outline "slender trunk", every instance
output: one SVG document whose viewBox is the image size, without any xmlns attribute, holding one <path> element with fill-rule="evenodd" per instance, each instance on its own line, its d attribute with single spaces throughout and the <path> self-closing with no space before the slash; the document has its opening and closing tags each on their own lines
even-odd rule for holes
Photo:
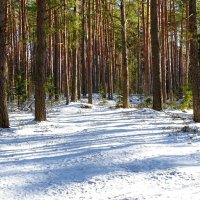
<svg viewBox="0 0 200 200">
<path fill-rule="evenodd" d="M 88 3 L 88 103 L 92 104 L 92 94 L 93 90 L 92 85 L 92 31 L 91 14 L 92 14 L 91 11 L 91 2 L 92 4 L 91 0 L 89 0 Z"/>
<path fill-rule="evenodd" d="M 128 68 L 127 51 L 127 44 L 126 27 L 126 23 L 125 6 L 125 1 L 123 0 L 121 0 L 121 28 L 122 46 L 122 67 L 123 91 L 123 106 L 124 108 L 128 108 L 129 106 L 129 87 L 128 72 Z"/>
<path fill-rule="evenodd" d="M 73 32 L 73 41 L 74 43 L 72 51 L 73 57 L 72 76 L 73 76 L 72 79 L 72 89 L 71 100 L 72 102 L 76 102 L 77 100 L 77 90 L 78 68 L 78 57 L 77 59 L 78 53 L 78 49 L 77 45 L 78 47 L 77 36 L 77 32 L 76 28 L 77 30 L 76 26 L 75 29 Z M 76 0 L 75 2 L 74 12 L 75 18 L 74 23 L 77 24 L 77 18 L 76 20 L 77 14 L 77 9 Z"/>
<path fill-rule="evenodd" d="M 162 93 L 161 74 L 160 55 L 160 48 L 159 39 L 158 32 L 159 34 L 158 23 L 158 5 L 157 0 L 151 0 L 151 38 L 152 56 L 153 75 L 153 109 L 158 111 L 162 110 Z"/>
<path fill-rule="evenodd" d="M 82 0 L 82 33 L 83 31 L 81 41 L 82 42 L 82 46 L 81 50 L 82 50 L 81 54 L 82 62 L 82 91 L 83 97 L 86 97 L 87 91 L 87 86 L 86 82 L 87 84 L 86 73 L 87 75 L 86 68 L 86 60 L 85 56 L 86 58 L 85 52 L 86 48 L 85 50 L 85 38 L 86 34 L 85 23 L 86 22 L 85 17 L 85 0 Z"/>
<path fill-rule="evenodd" d="M 193 102 L 193 117 L 195 122 L 200 122 L 200 79 L 200 66 L 198 60 L 198 47 L 197 28 L 196 8 L 196 0 L 189 0 L 189 16 L 190 16 L 189 21 L 189 25 L 190 45 L 190 57 L 191 77 L 192 82 Z"/>
<path fill-rule="evenodd" d="M 35 120 L 38 121 L 45 121 L 46 119 L 45 99 L 45 68 L 46 52 L 46 48 L 45 41 L 46 37 L 45 30 L 46 7 L 46 0 L 37 0 L 37 41 L 36 60 L 36 67 L 35 86 Z"/>
<path fill-rule="evenodd" d="M 9 128 L 8 107 L 7 109 L 7 94 L 6 90 L 7 74 L 6 52 L 7 51 L 6 46 L 6 27 L 7 9 L 7 2 L 6 0 L 2 0 L 0 6 L 0 127 L 3 128 Z"/>
<path fill-rule="evenodd" d="M 60 82 L 59 76 L 60 72 L 59 74 L 60 69 L 59 62 L 60 50 L 59 52 L 60 48 L 60 40 L 58 27 L 59 27 L 58 11 L 56 10 L 54 10 L 54 23 L 56 24 L 54 24 L 56 31 L 54 34 L 54 62 L 53 71 L 54 81 L 54 85 L 55 101 L 58 101 L 59 100 L 60 92 L 59 82 Z"/>
<path fill-rule="evenodd" d="M 165 35 L 166 37 L 165 33 L 166 32 L 165 30 L 166 28 L 165 15 L 166 17 L 165 13 L 166 9 L 165 8 L 166 5 L 165 0 L 162 0 L 161 9 L 161 42 L 162 46 L 161 51 L 161 61 L 162 77 L 162 89 L 163 99 L 163 103 L 166 103 L 167 96 L 166 87 L 166 45 L 165 40 L 166 42 Z"/>
<path fill-rule="evenodd" d="M 68 40 L 67 23 L 67 16 L 65 12 L 64 18 L 64 22 L 65 26 L 64 30 L 64 34 L 63 38 L 64 42 L 64 65 L 65 73 L 64 71 L 65 75 L 65 92 L 66 100 L 66 104 L 67 106 L 70 102 L 69 91 L 69 70 L 68 59 L 69 55 L 68 46 Z M 64 10 L 66 13 L 67 7 L 67 0 L 64 0 Z"/>
</svg>

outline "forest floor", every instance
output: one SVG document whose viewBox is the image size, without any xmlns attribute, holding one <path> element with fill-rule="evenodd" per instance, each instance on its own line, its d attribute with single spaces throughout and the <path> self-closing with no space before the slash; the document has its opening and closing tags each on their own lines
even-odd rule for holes
<svg viewBox="0 0 200 200">
<path fill-rule="evenodd" d="M 48 121 L 40 123 L 33 122 L 34 117 L 32 112 L 18 111 L 10 112 L 11 128 L 6 130 L 0 129 L 0 200 L 143 200 L 165 199 L 172 200 L 200 200 L 200 124 L 194 123 L 191 118 L 191 113 L 175 111 L 158 112 L 148 108 L 113 109 L 113 102 L 107 102 L 104 106 L 97 101 L 92 108 L 81 108 L 83 103 L 72 103 L 68 106 L 61 104 L 48 109 Z"/>
</svg>

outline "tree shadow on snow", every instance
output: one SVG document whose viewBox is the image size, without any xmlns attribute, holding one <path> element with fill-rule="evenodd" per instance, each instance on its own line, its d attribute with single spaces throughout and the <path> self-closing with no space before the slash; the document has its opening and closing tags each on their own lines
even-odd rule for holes
<svg viewBox="0 0 200 200">
<path fill-rule="evenodd" d="M 153 171 L 170 169 L 187 166 L 194 166 L 200 163 L 200 153 L 184 155 L 167 155 L 155 157 L 151 157 L 140 159 L 131 158 L 127 161 L 119 157 L 133 154 L 145 145 L 159 145 L 171 143 L 172 146 L 174 142 L 183 142 L 173 140 L 169 137 L 170 129 L 164 131 L 159 127 L 155 127 L 155 123 L 150 118 L 146 127 L 141 124 L 147 114 L 141 114 L 141 111 L 134 111 L 128 114 L 124 112 L 118 113 L 109 111 L 112 115 L 113 119 L 109 115 L 99 121 L 99 116 L 105 116 L 101 112 L 93 114 L 96 118 L 90 119 L 91 127 L 72 134 L 63 134 L 63 130 L 61 129 L 60 135 L 46 135 L 43 133 L 31 134 L 27 136 L 23 136 L 16 138 L 8 138 L 0 141 L 0 145 L 6 145 L 10 143 L 20 148 L 5 150 L 0 150 L 0 164 L 1 168 L 0 173 L 0 178 L 9 177 L 23 177 L 29 180 L 22 185 L 18 185 L 19 190 L 24 190 L 27 192 L 45 191 L 55 186 L 69 186 L 70 184 L 87 182 L 94 177 L 122 171 L 133 173 L 148 173 Z M 75 117 L 71 119 L 60 113 L 60 124 L 75 123 L 78 125 L 89 123 L 87 118 L 92 117 L 91 113 L 82 113 L 86 118 Z M 173 123 L 163 122 L 163 127 L 167 126 Z M 128 121 L 120 123 L 121 118 L 126 118 Z M 194 162 L 188 162 L 188 159 L 194 160 Z M 136 117 L 133 112 L 138 112 Z M 157 118 L 162 121 L 158 114 Z M 161 125 L 158 122 L 156 125 Z"/>
</svg>

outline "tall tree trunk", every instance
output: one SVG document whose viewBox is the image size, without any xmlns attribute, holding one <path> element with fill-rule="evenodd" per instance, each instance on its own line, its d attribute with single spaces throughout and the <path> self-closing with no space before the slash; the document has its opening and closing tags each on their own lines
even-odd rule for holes
<svg viewBox="0 0 200 200">
<path fill-rule="evenodd" d="M 186 9 L 185 13 L 186 17 L 186 23 L 185 21 L 186 25 L 185 31 L 186 45 L 186 53 L 185 58 L 186 56 L 186 61 L 185 65 L 186 69 L 185 71 L 186 71 L 185 73 L 186 75 L 184 83 L 187 87 L 188 85 L 189 80 L 188 82 L 189 62 L 189 36 L 188 32 L 189 26 L 189 4 L 188 0 L 186 2 Z"/>
<path fill-rule="evenodd" d="M 149 67 L 148 50 L 148 39 L 149 35 L 148 30 L 149 23 L 148 25 L 149 13 L 149 5 L 147 5 L 147 10 L 146 21 L 145 18 L 145 4 L 144 0 L 142 0 L 142 19 L 143 33 L 144 55 L 144 59 L 143 63 L 144 67 L 144 80 L 143 87 L 144 95 L 147 96 L 150 94 L 150 84 L 149 71 Z M 148 1 L 147 3 L 149 3 Z"/>
<path fill-rule="evenodd" d="M 7 10 L 7 2 L 6 0 L 2 0 L 0 4 L 0 127 L 3 128 L 9 128 L 8 107 L 7 109 L 7 94 L 6 90 L 7 74 L 6 52 L 6 28 Z"/>
<path fill-rule="evenodd" d="M 141 68 L 142 70 L 141 59 L 141 40 L 140 25 L 141 21 L 140 23 L 140 12 L 138 12 L 138 17 L 137 15 L 138 20 L 137 25 L 137 33 L 138 45 L 137 60 L 138 65 L 137 76 L 137 93 L 140 94 L 141 94 L 142 90 L 142 74 L 141 70 L 142 72 Z M 138 10 L 140 6 L 140 0 L 138 0 Z"/>
<path fill-rule="evenodd" d="M 121 0 L 121 8 L 120 6 L 121 12 L 121 28 L 122 46 L 122 67 L 123 91 L 123 106 L 124 108 L 128 108 L 129 106 L 129 87 L 128 72 L 128 68 L 127 51 L 127 44 L 126 27 L 126 23 L 125 6 L 125 1 L 123 0 Z"/>
<path fill-rule="evenodd" d="M 57 101 L 59 100 L 60 92 L 60 74 L 60 43 L 59 26 L 59 15 L 57 10 L 58 9 L 54 10 L 54 25 L 56 30 L 54 34 L 54 62 L 53 67 L 54 87 L 55 97 L 55 101 Z"/>
<path fill-rule="evenodd" d="M 14 19 L 15 21 L 14 14 L 14 9 L 12 7 L 12 1 L 10 0 L 8 2 L 8 22 L 9 26 L 7 30 L 8 30 L 9 35 L 10 47 L 10 54 L 8 56 L 8 61 L 7 61 L 9 68 L 8 68 L 9 86 L 10 96 L 9 94 L 9 99 L 12 103 L 14 100 L 14 96 L 15 96 L 14 92 L 15 82 L 15 78 L 14 80 L 15 75 L 14 58 L 15 58 L 14 53 L 15 55 L 14 40 L 14 25 L 15 27 Z"/>
<path fill-rule="evenodd" d="M 198 46 L 197 31 L 197 27 L 196 8 L 196 0 L 189 0 L 189 26 L 190 46 L 190 58 L 191 76 L 192 82 L 193 102 L 193 117 L 195 122 L 200 122 L 200 79 L 200 66 L 198 60 Z"/>
<path fill-rule="evenodd" d="M 158 5 L 157 0 L 151 0 L 151 39 L 152 57 L 153 75 L 153 109 L 158 111 L 162 110 L 162 93 L 161 74 L 160 55 L 160 51 L 159 36 L 158 31 L 159 33 L 158 24 Z"/>
<path fill-rule="evenodd" d="M 25 86 L 24 90 L 26 95 L 28 91 L 27 84 L 28 86 L 28 77 L 27 54 L 27 14 L 26 7 L 27 1 L 25 0 L 21 0 L 21 38 L 22 44 L 21 44 L 20 61 L 20 66 L 23 76 L 23 77 L 25 81 Z"/>
<path fill-rule="evenodd" d="M 166 62 L 167 74 L 166 79 L 167 83 L 166 86 L 168 89 L 167 93 L 168 95 L 169 100 L 170 98 L 170 102 L 173 102 L 173 88 L 172 71 L 171 59 L 169 39 L 168 21 L 168 17 L 167 2 L 169 0 L 164 0 L 165 2 L 164 8 L 165 8 L 165 36 L 166 52 L 167 56 L 166 54 Z"/>
<path fill-rule="evenodd" d="M 92 8 L 91 10 L 91 5 L 92 1 L 90 0 L 88 2 L 88 103 L 91 103 L 92 105 L 92 94 L 93 90 L 92 85 L 92 28 L 91 17 L 92 19 L 91 14 L 92 14 L 91 12 Z"/>
<path fill-rule="evenodd" d="M 78 93 L 77 89 L 78 75 L 78 57 L 77 59 L 78 54 L 78 50 L 77 33 L 77 27 L 75 27 L 75 30 L 73 32 L 73 43 L 74 43 L 72 52 L 73 56 L 72 71 L 72 81 L 71 100 L 72 102 L 76 102 L 77 100 L 77 91 Z M 77 2 L 75 1 L 74 13 L 75 17 L 74 23 L 77 24 L 77 18 L 76 20 L 77 14 Z"/>
<path fill-rule="evenodd" d="M 53 35 L 51 34 L 49 34 L 48 39 L 48 66 L 46 70 L 46 72 L 47 76 L 50 81 L 50 82 L 53 87 Z M 49 9 L 48 18 L 48 27 L 50 30 L 53 29 L 53 14 L 52 9 Z M 51 102 L 53 97 L 54 91 L 54 90 L 52 87 L 52 91 L 49 92 L 49 97 L 48 97 Z"/>
<path fill-rule="evenodd" d="M 165 33 L 166 25 L 165 19 L 166 20 L 165 18 L 166 14 L 165 15 L 166 7 L 165 9 L 166 4 L 166 0 L 162 0 L 161 7 L 161 36 L 162 40 L 161 38 L 162 43 L 161 41 L 162 46 L 161 51 L 161 63 L 162 79 L 162 90 L 163 98 L 163 102 L 166 103 L 167 96 L 166 87 L 166 45 L 165 41 L 166 43 L 165 35 L 166 37 Z"/>
<path fill-rule="evenodd" d="M 64 61 L 65 77 L 65 92 L 66 100 L 66 104 L 67 106 L 70 102 L 69 87 L 69 67 L 68 62 L 69 56 L 68 39 L 67 24 L 68 24 L 67 19 L 67 13 L 66 15 L 67 7 L 67 0 L 64 0 L 64 9 L 65 13 L 64 18 L 64 34 L 63 38 L 64 42 Z"/>
<path fill-rule="evenodd" d="M 183 23 L 184 15 L 184 11 L 182 11 L 181 24 L 180 42 L 179 55 L 179 99 L 183 99 L 184 80 L 183 65 Z"/>
<path fill-rule="evenodd" d="M 45 121 L 46 119 L 45 99 L 45 69 L 46 51 L 46 47 L 45 42 L 46 36 L 45 31 L 45 27 L 46 7 L 46 0 L 37 0 L 37 41 L 36 60 L 36 67 L 35 72 L 36 70 L 35 83 L 35 120 L 38 121 Z"/>
<path fill-rule="evenodd" d="M 85 38 L 86 34 L 85 21 L 86 23 L 85 16 L 85 0 L 82 0 L 82 36 L 81 40 L 82 46 L 81 50 L 82 66 L 82 91 L 83 97 L 86 97 L 87 91 L 87 84 L 86 86 L 87 81 L 86 74 L 87 74 L 86 69 L 86 60 L 85 56 L 86 58 L 85 47 Z"/>
</svg>

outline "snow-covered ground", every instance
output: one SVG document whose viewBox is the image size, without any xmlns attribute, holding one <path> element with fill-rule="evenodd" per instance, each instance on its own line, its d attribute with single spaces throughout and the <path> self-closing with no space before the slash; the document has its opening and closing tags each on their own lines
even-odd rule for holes
<svg viewBox="0 0 200 200">
<path fill-rule="evenodd" d="M 145 199 L 150 200 L 158 199 L 181 200 L 200 200 L 200 148 L 199 129 L 200 125 L 192 122 L 190 114 L 176 111 L 157 112 L 147 108 L 141 109 L 132 108 L 130 109 L 117 109 L 109 108 L 109 105 L 103 106 L 97 103 L 90 109 L 81 108 L 81 103 L 73 103 L 67 106 L 63 104 L 54 107 L 48 111 L 48 121 L 40 123 L 33 122 L 34 118 L 32 112 L 16 112 L 10 113 L 11 123 L 11 128 L 7 130 L 0 129 L 0 200 L 102 200 L 141 200 Z"/>
</svg>

